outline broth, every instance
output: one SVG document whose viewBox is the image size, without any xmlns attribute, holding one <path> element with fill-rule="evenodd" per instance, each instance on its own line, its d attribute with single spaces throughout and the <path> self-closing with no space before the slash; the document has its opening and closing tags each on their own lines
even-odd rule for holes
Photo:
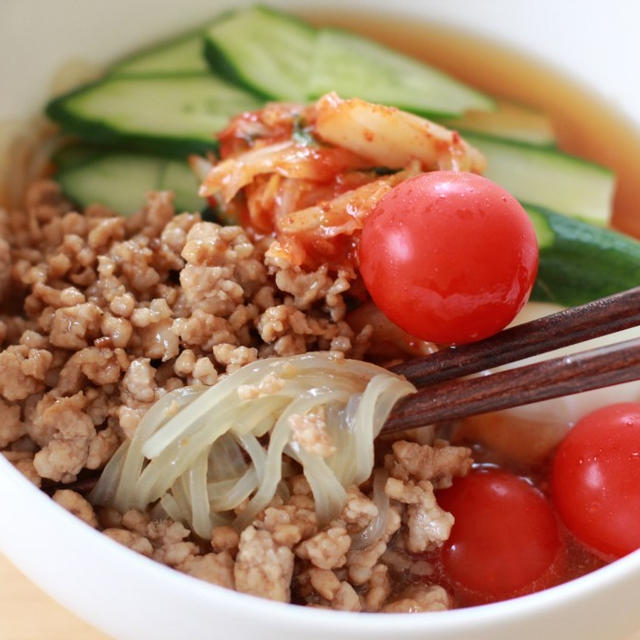
<svg viewBox="0 0 640 640">
<path fill-rule="evenodd" d="M 413 23 L 386 15 L 364 17 L 359 12 L 305 12 L 305 16 L 318 24 L 331 24 L 359 32 L 415 58 L 421 59 L 492 95 L 524 103 L 547 113 L 552 119 L 559 147 L 566 151 L 607 166 L 616 173 L 617 181 L 612 224 L 619 230 L 640 237 L 640 217 L 636 214 L 640 198 L 640 128 L 636 128 L 603 99 L 598 98 L 560 73 L 523 55 L 484 39 L 467 35 L 454 30 L 422 23 Z"/>
</svg>

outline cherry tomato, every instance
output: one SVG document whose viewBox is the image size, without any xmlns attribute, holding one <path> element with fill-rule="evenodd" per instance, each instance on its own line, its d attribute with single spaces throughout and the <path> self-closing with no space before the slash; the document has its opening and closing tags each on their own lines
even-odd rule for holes
<svg viewBox="0 0 640 640">
<path fill-rule="evenodd" d="M 525 211 L 513 196 L 490 180 L 472 173 L 445 171 L 436 171 L 420 175 L 399 184 L 383 198 L 365 222 L 359 248 L 360 269 L 366 286 L 375 303 L 389 319 L 413 336 L 441 344 L 470 343 L 496 333 L 510 322 L 528 299 L 537 273 L 538 249 L 534 228 Z"/>
<path fill-rule="evenodd" d="M 564 550 L 555 516 L 548 501 L 541 492 L 523 478 L 501 470 L 473 470 L 467 477 L 455 479 L 451 487 L 437 493 L 437 500 L 440 506 L 454 515 L 455 520 L 450 537 L 441 550 L 440 559 L 445 578 L 466 604 L 475 604 L 513 597 L 545 588 L 555 583 L 564 558 Z"/>
<path fill-rule="evenodd" d="M 627 554 L 640 547 L 640 403 L 621 403 L 599 409 L 582 418 L 569 432 L 559 446 L 554 459 L 552 471 L 552 489 L 553 499 L 562 520 L 578 540 L 605 559 L 613 559 Z"/>
</svg>

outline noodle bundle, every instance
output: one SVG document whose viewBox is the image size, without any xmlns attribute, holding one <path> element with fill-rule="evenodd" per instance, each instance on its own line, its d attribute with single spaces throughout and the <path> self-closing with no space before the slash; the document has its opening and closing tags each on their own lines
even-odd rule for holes
<svg viewBox="0 0 640 640">
<path fill-rule="evenodd" d="M 246 365 L 211 387 L 187 386 L 167 393 L 147 411 L 131 440 L 122 444 L 104 470 L 91 496 L 95 504 L 112 506 L 122 512 L 132 508 L 143 510 L 154 504 L 154 514 L 187 523 L 197 535 L 207 539 L 215 525 L 228 524 L 242 530 L 279 494 L 286 498 L 286 484 L 282 480 L 295 472 L 292 461 L 299 464 L 311 487 L 319 520 L 325 523 L 338 515 L 346 500 L 346 487 L 361 484 L 370 476 L 374 465 L 374 441 L 395 403 L 415 390 L 412 384 L 380 367 L 361 361 L 335 359 L 326 353 L 317 352 L 286 358 L 269 358 Z M 317 435 L 331 444 L 323 454 L 296 434 L 295 423 L 307 418 L 320 425 Z M 234 510 L 248 500 L 236 516 Z"/>
</svg>

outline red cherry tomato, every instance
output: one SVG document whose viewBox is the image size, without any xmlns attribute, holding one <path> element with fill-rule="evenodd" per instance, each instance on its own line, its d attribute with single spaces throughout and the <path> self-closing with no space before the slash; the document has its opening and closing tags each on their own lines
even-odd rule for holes
<svg viewBox="0 0 640 640">
<path fill-rule="evenodd" d="M 552 471 L 552 487 L 553 499 L 562 520 L 579 541 L 606 559 L 613 559 L 627 554 L 640 547 L 640 403 L 621 403 L 599 409 L 582 418 L 569 432 L 559 446 L 555 456 Z"/>
<path fill-rule="evenodd" d="M 493 182 L 476 174 L 461 172 L 435 171 L 417 176 L 398 185 L 383 198 L 365 222 L 359 248 L 360 269 L 366 286 L 375 303 L 389 319 L 413 336 L 433 342 L 451 344 L 471 342 L 496 333 L 510 322 L 528 299 L 537 273 L 538 249 L 534 228 L 525 211 L 513 196 Z"/>
<path fill-rule="evenodd" d="M 437 493 L 437 500 L 440 506 L 454 515 L 455 520 L 450 537 L 441 550 L 440 559 L 445 578 L 466 604 L 475 604 L 513 597 L 545 588 L 555 583 L 564 558 L 564 550 L 555 516 L 547 500 L 542 493 L 523 478 L 504 471 L 492 469 L 472 471 L 467 477 L 455 479 L 451 487 Z"/>
</svg>

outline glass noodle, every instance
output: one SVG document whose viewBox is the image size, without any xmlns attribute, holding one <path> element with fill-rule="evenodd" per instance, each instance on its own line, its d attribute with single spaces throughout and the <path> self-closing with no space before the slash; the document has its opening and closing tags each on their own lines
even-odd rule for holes
<svg viewBox="0 0 640 640">
<path fill-rule="evenodd" d="M 246 527 L 279 493 L 284 499 L 288 490 L 282 479 L 295 472 L 291 460 L 299 464 L 312 489 L 319 521 L 325 523 L 338 515 L 346 500 L 346 487 L 363 483 L 371 474 L 374 464 L 373 443 L 395 403 L 415 390 L 411 383 L 377 366 L 361 361 L 337 359 L 326 353 L 316 352 L 288 358 L 269 358 L 252 363 L 229 375 L 212 387 L 196 386 L 184 387 L 167 393 L 147 411 L 131 440 L 123 443 L 104 470 L 91 496 L 93 504 L 113 506 L 121 512 L 153 506 L 155 516 L 168 516 L 189 525 L 197 535 L 208 539 L 214 526 L 229 523 L 238 529 Z M 326 431 L 336 450 L 326 457 L 302 445 L 293 437 L 292 424 L 297 417 L 319 414 L 325 415 Z M 278 383 L 263 391 L 260 385 L 268 375 Z"/>
</svg>

